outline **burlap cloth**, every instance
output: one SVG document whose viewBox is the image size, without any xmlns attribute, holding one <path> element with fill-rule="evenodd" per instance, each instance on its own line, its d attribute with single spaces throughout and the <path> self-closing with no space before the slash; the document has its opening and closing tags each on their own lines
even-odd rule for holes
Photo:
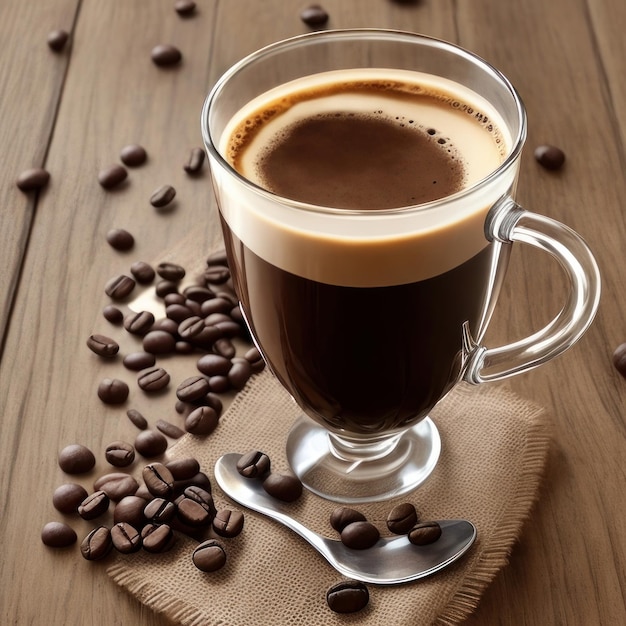
<svg viewBox="0 0 626 626">
<path fill-rule="evenodd" d="M 475 524 L 479 535 L 473 547 L 458 562 L 434 576 L 413 583 L 390 587 L 368 586 L 371 598 L 367 609 L 353 615 L 335 615 L 326 604 L 325 595 L 328 588 L 343 578 L 301 538 L 268 518 L 246 510 L 244 530 L 238 537 L 225 541 L 228 558 L 225 568 L 215 573 L 201 573 L 190 560 L 195 541 L 181 535 L 171 552 L 154 556 L 144 552 L 118 557 L 108 569 L 109 576 L 145 604 L 180 624 L 220 626 L 346 624 L 413 626 L 460 623 L 475 609 L 485 588 L 506 561 L 536 497 L 549 446 L 546 411 L 497 384 L 478 387 L 460 385 L 431 413 L 442 438 L 442 455 L 431 477 L 414 492 L 397 499 L 414 503 L 422 519 L 467 518 Z M 195 456 L 211 479 L 215 462 L 221 454 L 259 449 L 268 453 L 276 470 L 288 469 L 284 449 L 287 432 L 299 412 L 294 403 L 267 371 L 255 376 L 235 399 L 214 433 L 204 438 L 185 435 L 168 452 L 172 458 Z M 333 537 L 328 516 L 337 505 L 307 492 L 292 507 L 294 516 L 312 529 Z M 387 513 L 396 501 L 356 506 L 382 530 Z M 225 497 L 213 479 L 216 505 L 240 508 Z"/>
</svg>

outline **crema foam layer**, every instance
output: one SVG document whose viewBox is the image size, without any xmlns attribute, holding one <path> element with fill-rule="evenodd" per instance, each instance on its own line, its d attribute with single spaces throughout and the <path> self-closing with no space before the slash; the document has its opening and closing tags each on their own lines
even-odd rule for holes
<svg viewBox="0 0 626 626">
<path fill-rule="evenodd" d="M 292 81 L 257 97 L 233 116 L 222 134 L 219 147 L 226 160 L 246 179 L 288 201 L 261 194 L 226 179 L 216 178 L 224 221 L 240 241 L 263 259 L 294 274 L 333 284 L 368 286 L 403 284 L 441 274 L 472 258 L 488 244 L 483 233 L 484 218 L 492 203 L 512 185 L 513 180 L 503 180 L 499 187 L 460 201 L 458 192 L 473 186 L 499 168 L 512 146 L 504 123 L 491 105 L 469 89 L 445 79 L 415 72 L 374 68 L 322 73 Z M 321 211 L 291 208 L 299 203 L 348 210 Z M 314 161 L 320 143 L 327 142 L 318 164 Z M 431 201 L 446 197 L 446 206 Z"/>
</svg>

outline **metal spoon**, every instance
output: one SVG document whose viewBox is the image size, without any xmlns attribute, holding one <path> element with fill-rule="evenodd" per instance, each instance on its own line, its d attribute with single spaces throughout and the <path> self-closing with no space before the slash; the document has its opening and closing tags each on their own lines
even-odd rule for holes
<svg viewBox="0 0 626 626">
<path fill-rule="evenodd" d="M 384 585 L 398 584 L 416 580 L 439 571 L 458 559 L 470 548 L 476 537 L 476 529 L 471 522 L 464 520 L 439 520 L 443 533 L 436 542 L 423 546 L 416 546 L 410 543 L 406 536 L 380 538 L 373 547 L 363 550 L 357 550 L 346 547 L 341 541 L 326 538 L 311 530 L 290 516 L 287 505 L 268 495 L 259 481 L 245 478 L 239 474 L 236 465 L 241 455 L 232 453 L 223 456 L 216 462 L 215 477 L 222 490 L 237 503 L 263 514 L 283 524 L 298 534 L 314 547 L 337 571 L 347 577 L 368 583 Z"/>
</svg>

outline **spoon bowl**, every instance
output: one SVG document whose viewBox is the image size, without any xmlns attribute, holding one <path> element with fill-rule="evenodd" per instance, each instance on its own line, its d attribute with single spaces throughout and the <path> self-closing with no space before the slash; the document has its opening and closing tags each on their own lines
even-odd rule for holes
<svg viewBox="0 0 626 626">
<path fill-rule="evenodd" d="M 260 481 L 240 476 L 236 465 L 242 455 L 231 453 L 223 456 L 217 461 L 215 468 L 215 479 L 225 494 L 241 505 L 269 517 L 291 529 L 313 546 L 337 571 L 349 578 L 372 584 L 389 585 L 410 582 L 436 573 L 455 561 L 468 551 L 476 537 L 476 529 L 472 523 L 466 520 L 438 520 L 442 530 L 441 537 L 434 543 L 423 546 L 416 546 L 410 543 L 407 536 L 381 537 L 374 546 L 365 550 L 357 550 L 346 547 L 341 541 L 327 538 L 309 529 L 290 515 L 288 505 L 272 497 L 265 492 Z"/>
</svg>

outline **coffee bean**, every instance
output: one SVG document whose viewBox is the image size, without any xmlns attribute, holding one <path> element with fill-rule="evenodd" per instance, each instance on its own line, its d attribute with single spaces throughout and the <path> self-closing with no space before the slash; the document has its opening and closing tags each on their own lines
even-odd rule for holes
<svg viewBox="0 0 626 626">
<path fill-rule="evenodd" d="M 91 531 L 83 540 L 80 547 L 81 555 L 88 560 L 98 560 L 105 557 L 110 551 L 113 546 L 109 529 L 104 526 L 99 526 Z"/>
<path fill-rule="evenodd" d="M 612 357 L 612 361 L 614 366 L 621 375 L 626 379 L 626 342 L 619 345 L 615 350 Z"/>
<path fill-rule="evenodd" d="M 221 248 L 212 253 L 207 257 L 206 262 L 207 266 L 221 265 L 222 266 L 228 266 L 228 262 L 227 255 L 225 248 Z"/>
<path fill-rule="evenodd" d="M 215 298 L 214 292 L 210 289 L 201 285 L 191 285 L 186 287 L 183 293 L 184 293 L 185 298 L 199 303 L 202 303 Z M 202 311 L 200 314 L 202 315 Z"/>
<path fill-rule="evenodd" d="M 79 515 L 86 520 L 92 520 L 106 513 L 109 507 L 110 499 L 105 492 L 100 490 L 89 495 L 82 501 L 77 510 Z"/>
<path fill-rule="evenodd" d="M 67 547 L 74 544 L 77 540 L 76 532 L 67 524 L 65 523 L 53 521 L 45 524 L 41 532 L 41 538 L 43 543 L 48 547 L 59 548 Z"/>
<path fill-rule="evenodd" d="M 257 347 L 252 347 L 244 354 L 244 358 L 252 365 L 261 360 L 262 362 L 263 358 L 260 352 Z"/>
<path fill-rule="evenodd" d="M 433 521 L 434 522 L 423 522 L 416 525 L 409 531 L 408 538 L 411 543 L 418 546 L 430 544 L 438 540 L 442 533 L 441 527 L 438 523 Z"/>
<path fill-rule="evenodd" d="M 136 284 L 135 280 L 125 275 L 120 275 L 109 280 L 105 286 L 105 294 L 115 300 L 120 300 L 126 298 L 133 290 Z"/>
<path fill-rule="evenodd" d="M 166 280 L 162 280 L 157 283 L 155 288 L 155 292 L 158 297 L 163 298 L 167 295 L 178 291 L 178 284 L 172 281 Z"/>
<path fill-rule="evenodd" d="M 216 296 L 216 297 L 202 303 L 201 308 L 201 316 L 207 317 L 214 313 L 229 313 L 232 307 L 232 303 L 228 300 L 220 296 Z"/>
<path fill-rule="evenodd" d="M 55 508 L 62 513 L 69 514 L 76 513 L 80 504 L 88 495 L 87 490 L 81 485 L 77 483 L 65 483 L 56 488 L 53 494 L 52 501 Z"/>
<path fill-rule="evenodd" d="M 126 166 L 135 167 L 142 165 L 147 161 L 147 152 L 141 145 L 135 144 L 130 144 L 123 147 L 120 152 L 120 159 Z"/>
<path fill-rule="evenodd" d="M 98 181 L 103 188 L 108 189 L 112 189 L 118 186 L 127 179 L 127 170 L 122 165 L 114 164 L 101 170 L 98 175 Z"/>
<path fill-rule="evenodd" d="M 156 274 L 152 266 L 145 262 L 141 261 L 137 261 L 131 265 L 130 269 L 131 273 L 139 284 L 147 284 L 151 283 L 154 279 Z"/>
<path fill-rule="evenodd" d="M 140 530 L 144 526 L 147 520 L 144 514 L 144 510 L 147 500 L 137 495 L 138 490 L 135 495 L 129 495 L 124 497 L 115 504 L 113 515 L 113 520 L 115 524 L 125 522 Z M 148 494 L 149 498 L 152 495 Z"/>
<path fill-rule="evenodd" d="M 390 532 L 401 535 L 406 534 L 417 524 L 418 518 L 416 510 L 413 504 L 406 502 L 394 506 L 388 515 L 386 521 L 387 526 Z"/>
<path fill-rule="evenodd" d="M 160 432 L 149 430 L 142 430 L 137 436 L 134 443 L 136 451 L 146 458 L 154 458 L 159 456 L 164 453 L 168 445 L 167 439 Z"/>
<path fill-rule="evenodd" d="M 185 269 L 181 266 L 177 264 L 170 262 L 161 262 L 157 267 L 157 273 L 163 278 L 167 280 L 174 281 L 180 281 L 185 277 L 186 273 Z"/>
<path fill-rule="evenodd" d="M 153 354 L 168 354 L 174 352 L 176 345 L 176 338 L 171 334 L 163 330 L 152 330 L 145 335 L 143 339 L 143 347 L 145 352 Z"/>
<path fill-rule="evenodd" d="M 106 305 L 103 309 L 103 315 L 110 323 L 118 325 L 123 322 L 123 314 L 121 310 L 116 307 L 112 305 Z"/>
<path fill-rule="evenodd" d="M 303 22 L 309 26 L 320 26 L 325 24 L 328 22 L 329 16 L 327 12 L 319 5 L 311 5 L 300 12 L 300 17 Z"/>
<path fill-rule="evenodd" d="M 327 603 L 330 609 L 336 613 L 344 614 L 357 612 L 366 607 L 369 601 L 369 592 L 365 584 L 359 581 L 347 580 L 334 585 L 328 589 L 326 596 Z"/>
<path fill-rule="evenodd" d="M 216 265 L 207 268 L 204 273 L 204 277 L 207 283 L 215 285 L 220 285 L 226 283 L 230 278 L 230 270 L 226 267 Z"/>
<path fill-rule="evenodd" d="M 16 181 L 16 184 L 19 189 L 24 192 L 35 191 L 41 189 L 47 185 L 51 176 L 45 169 L 39 168 L 32 168 L 21 172 Z"/>
<path fill-rule="evenodd" d="M 150 203 L 156 208 L 161 208 L 165 207 L 172 202 L 176 194 L 176 190 L 173 186 L 169 185 L 163 185 L 155 190 L 150 197 Z"/>
<path fill-rule="evenodd" d="M 204 472 L 200 471 L 195 475 L 189 478 L 175 481 L 174 490 L 177 497 L 183 494 L 187 488 L 194 487 L 199 487 L 211 495 L 212 487 L 209 477 Z"/>
<path fill-rule="evenodd" d="M 245 386 L 252 374 L 252 369 L 250 363 L 244 359 L 236 360 L 233 359 L 233 364 L 228 374 L 228 380 L 233 389 L 238 390 L 242 390 Z"/>
<path fill-rule="evenodd" d="M 155 321 L 154 315 L 148 311 L 141 311 L 139 312 L 132 312 L 125 316 L 123 324 L 125 329 L 131 334 L 144 335 L 150 330 Z"/>
<path fill-rule="evenodd" d="M 206 405 L 214 409 L 218 417 L 218 419 L 221 414 L 223 409 L 223 404 L 221 400 L 217 394 L 210 392 L 204 399 Z"/>
<path fill-rule="evenodd" d="M 181 338 L 188 341 L 192 341 L 195 337 L 200 336 L 205 332 L 206 327 L 204 319 L 198 316 L 193 315 L 190 309 L 181 305 L 174 304 L 166 307 L 166 314 L 173 319 L 177 318 L 183 318 L 179 320 L 178 332 Z M 217 339 L 222 333 L 218 333 L 215 337 Z"/>
<path fill-rule="evenodd" d="M 171 549 L 175 542 L 175 536 L 171 528 L 168 524 L 157 524 L 151 523 L 144 526 L 141 532 L 144 550 L 151 553 L 161 553 Z"/>
<path fill-rule="evenodd" d="M 159 330 L 164 331 L 174 336 L 178 335 L 178 324 L 173 320 L 166 317 L 157 320 L 153 326 L 153 330 Z M 172 295 L 181 295 L 179 294 L 169 294 Z"/>
<path fill-rule="evenodd" d="M 115 548 L 122 554 L 129 554 L 138 551 L 142 546 L 142 538 L 140 534 L 132 525 L 125 522 L 119 522 L 112 527 L 110 533 L 113 546 Z"/>
<path fill-rule="evenodd" d="M 352 549 L 367 549 L 371 547 L 378 541 L 380 534 L 377 528 L 372 523 L 365 521 L 356 521 L 345 526 L 341 532 L 341 540 L 343 544 Z"/>
<path fill-rule="evenodd" d="M 340 534 L 347 525 L 359 521 L 366 521 L 366 518 L 364 514 L 354 509 L 342 506 L 333 509 L 330 518 L 330 525 Z"/>
<path fill-rule="evenodd" d="M 225 564 L 227 559 L 225 550 L 222 544 L 218 540 L 210 539 L 203 542 L 196 547 L 192 554 L 192 560 L 197 569 L 204 572 L 213 572 L 222 568 Z"/>
<path fill-rule="evenodd" d="M 175 346 L 175 350 L 177 354 L 191 354 L 194 352 L 195 348 L 193 344 L 189 342 L 180 340 L 176 342 Z"/>
<path fill-rule="evenodd" d="M 65 46 L 69 38 L 69 35 L 66 31 L 58 29 L 60 30 L 54 30 L 48 33 L 47 38 L 47 43 L 50 49 L 56 52 L 60 52 Z"/>
<path fill-rule="evenodd" d="M 186 457 L 184 458 L 172 460 L 166 463 L 166 466 L 170 471 L 175 480 L 181 480 L 191 478 L 197 474 L 200 470 L 199 462 L 194 457 Z"/>
<path fill-rule="evenodd" d="M 205 396 L 210 390 L 210 385 L 208 379 L 203 376 L 193 376 L 186 379 L 177 387 L 176 394 L 179 400 L 186 402 L 193 402 Z"/>
<path fill-rule="evenodd" d="M 177 13 L 182 16 L 187 17 L 194 13 L 196 8 L 196 2 L 193 0 L 177 0 L 174 5 L 174 7 Z"/>
<path fill-rule="evenodd" d="M 234 357 L 236 353 L 236 349 L 234 345 L 230 339 L 225 337 L 219 339 L 215 341 L 213 348 L 215 353 L 226 358 L 230 359 Z"/>
<path fill-rule="evenodd" d="M 177 516 L 180 521 L 192 527 L 202 527 L 210 525 L 216 513 L 216 510 L 211 493 L 199 486 L 190 486 L 185 488 L 182 494 L 175 501 L 177 508 Z"/>
<path fill-rule="evenodd" d="M 148 489 L 154 496 L 167 498 L 172 494 L 174 479 L 170 471 L 164 464 L 156 462 L 145 466 L 142 471 L 142 476 L 145 484 Z"/>
<path fill-rule="evenodd" d="M 133 235 L 125 229 L 117 228 L 116 229 L 112 229 L 107 232 L 106 239 L 110 246 L 119 251 L 129 251 L 134 245 L 135 241 Z"/>
<path fill-rule="evenodd" d="M 135 409 L 127 409 L 127 415 L 129 419 L 135 426 L 141 430 L 145 430 L 148 426 L 148 423 L 146 419 L 140 412 Z"/>
<path fill-rule="evenodd" d="M 109 337 L 99 334 L 93 334 L 87 340 L 87 345 L 94 353 L 104 357 L 113 357 L 119 352 L 119 344 Z"/>
<path fill-rule="evenodd" d="M 152 367 L 156 364 L 156 359 L 154 355 L 147 352 L 134 352 L 126 355 L 123 359 L 123 364 L 126 368 L 134 371 L 138 371 Z"/>
<path fill-rule="evenodd" d="M 156 524 L 168 523 L 172 521 L 176 513 L 176 506 L 174 503 L 163 498 L 156 498 L 147 503 L 144 509 L 144 516 L 149 520 Z"/>
<path fill-rule="evenodd" d="M 204 163 L 205 157 L 205 151 L 201 148 L 192 148 L 188 161 L 184 164 L 183 169 L 189 174 L 196 174 L 200 172 Z"/>
<path fill-rule="evenodd" d="M 243 476 L 247 478 L 263 478 L 269 474 L 271 467 L 270 457 L 261 451 L 253 450 L 241 456 L 236 465 L 238 472 Z"/>
<path fill-rule="evenodd" d="M 165 44 L 161 44 L 153 47 L 151 54 L 152 61 L 158 66 L 169 66 L 177 64 L 182 60 L 182 54 L 179 49 L 171 45 Z"/>
<path fill-rule="evenodd" d="M 89 472 L 95 466 L 96 460 L 92 451 L 88 448 L 81 444 L 70 444 L 62 449 L 58 455 L 58 463 L 60 468 L 67 474 L 77 474 Z"/>
<path fill-rule="evenodd" d="M 243 528 L 244 522 L 244 516 L 242 512 L 237 510 L 221 509 L 216 514 L 213 520 L 212 525 L 213 529 L 217 534 L 226 538 L 232 538 L 240 534 Z"/>
<path fill-rule="evenodd" d="M 228 392 L 231 388 L 229 380 L 226 376 L 212 376 L 209 380 L 211 391 L 217 394 L 224 393 Z"/>
<path fill-rule="evenodd" d="M 162 433 L 168 437 L 175 439 L 179 439 L 186 433 L 176 425 L 168 421 L 162 419 L 158 419 L 156 423 L 156 428 Z"/>
<path fill-rule="evenodd" d="M 169 385 L 170 379 L 170 375 L 162 368 L 156 367 L 154 368 L 150 368 L 141 372 L 137 380 L 139 387 L 146 392 L 154 392 L 163 390 Z"/>
<path fill-rule="evenodd" d="M 565 154 L 560 148 L 550 145 L 543 145 L 537 147 L 534 152 L 535 158 L 540 165 L 549 170 L 558 170 L 565 164 Z"/>
<path fill-rule="evenodd" d="M 218 424 L 219 418 L 217 413 L 212 407 L 206 406 L 196 407 L 185 419 L 185 427 L 186 431 L 194 435 L 202 436 L 207 435 L 214 431 Z"/>
<path fill-rule="evenodd" d="M 135 451 L 132 445 L 123 441 L 114 441 L 107 446 L 105 450 L 105 457 L 108 463 L 116 467 L 127 467 L 131 465 L 135 458 Z"/>
<path fill-rule="evenodd" d="M 98 491 L 103 491 L 113 502 L 118 502 L 127 496 L 134 495 L 137 491 L 139 484 L 132 475 L 120 472 L 112 472 L 100 476 L 94 483 L 94 489 Z"/>
<path fill-rule="evenodd" d="M 97 394 L 101 401 L 107 404 L 120 404 L 125 402 L 128 397 L 129 391 L 128 385 L 123 380 L 106 378 L 99 383 Z"/>
<path fill-rule="evenodd" d="M 223 356 L 215 354 L 205 354 L 199 358 L 196 364 L 197 369 L 202 373 L 208 376 L 221 375 L 227 375 L 232 365 L 231 361 L 227 358 Z"/>
<path fill-rule="evenodd" d="M 303 487 L 299 479 L 295 476 L 291 474 L 271 473 L 263 480 L 263 488 L 268 494 L 275 498 L 285 502 L 292 502 L 296 500 L 301 496 Z"/>
</svg>

